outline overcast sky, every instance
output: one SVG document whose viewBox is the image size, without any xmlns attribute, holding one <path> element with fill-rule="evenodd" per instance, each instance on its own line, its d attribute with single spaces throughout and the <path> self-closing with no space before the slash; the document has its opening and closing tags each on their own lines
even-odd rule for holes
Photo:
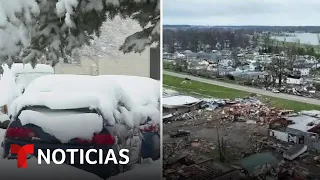
<svg viewBox="0 0 320 180">
<path fill-rule="evenodd" d="M 263 25 L 286 26 L 320 26 L 320 0 L 163 0 L 163 24 L 177 24 L 200 25 Z"/>
</svg>

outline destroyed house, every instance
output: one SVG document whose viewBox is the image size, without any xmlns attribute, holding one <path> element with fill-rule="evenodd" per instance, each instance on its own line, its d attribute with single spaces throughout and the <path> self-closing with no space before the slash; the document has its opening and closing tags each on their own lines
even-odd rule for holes
<svg viewBox="0 0 320 180">
<path fill-rule="evenodd" d="M 313 148 L 319 150 L 320 150 L 320 120 L 319 118 L 306 115 L 299 115 L 301 116 L 292 117 L 288 117 L 288 121 L 294 122 L 294 124 L 291 124 L 287 126 L 286 131 L 289 135 L 295 138 L 296 143 L 300 144 L 304 144 L 308 146 L 309 148 Z"/>
<path fill-rule="evenodd" d="M 244 175 L 248 177 L 257 177 L 261 175 L 262 174 L 267 174 L 271 175 L 270 171 L 271 172 L 274 171 L 279 162 L 279 160 L 269 153 L 256 153 L 258 154 L 253 154 L 249 156 L 245 157 L 237 162 L 232 166 L 236 168 L 237 169 L 244 169 L 240 171 Z"/>
<path fill-rule="evenodd" d="M 302 112 L 302 114 L 291 116 L 284 118 L 279 118 L 279 120 L 275 123 L 278 123 L 278 126 L 273 125 L 275 124 L 270 124 L 269 128 L 270 136 L 282 141 L 305 145 L 309 148 L 320 150 L 320 119 L 318 115 L 303 114 Z"/>
<path fill-rule="evenodd" d="M 194 109 L 198 109 L 202 101 L 196 98 L 189 96 L 178 95 L 176 96 L 164 97 L 163 100 L 162 105 L 163 103 L 163 113 L 166 117 L 166 115 L 175 114 L 180 114 L 188 112 Z"/>
</svg>

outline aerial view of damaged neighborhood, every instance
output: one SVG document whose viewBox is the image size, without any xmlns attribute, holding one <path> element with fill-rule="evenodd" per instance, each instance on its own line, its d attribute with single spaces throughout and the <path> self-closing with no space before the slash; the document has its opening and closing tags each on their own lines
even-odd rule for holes
<svg viewBox="0 0 320 180">
<path fill-rule="evenodd" d="M 320 2 L 309 0 L 280 0 L 254 1 L 217 0 L 213 1 L 206 0 L 183 2 L 176 0 L 163 0 L 163 150 L 164 177 L 170 179 L 320 179 L 320 32 L 319 13 Z"/>
</svg>

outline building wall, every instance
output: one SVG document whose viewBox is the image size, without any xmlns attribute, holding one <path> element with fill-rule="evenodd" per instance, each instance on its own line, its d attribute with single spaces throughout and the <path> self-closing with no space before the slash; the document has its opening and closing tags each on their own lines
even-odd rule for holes
<svg viewBox="0 0 320 180">
<path fill-rule="evenodd" d="M 299 71 L 300 72 L 302 76 L 308 76 L 310 73 L 310 69 L 308 68 L 298 69 L 300 68 L 294 68 L 295 71 Z"/>
<path fill-rule="evenodd" d="M 301 78 L 299 79 L 291 78 L 287 78 L 287 81 L 285 81 L 289 84 L 302 84 L 302 79 Z"/>
<path fill-rule="evenodd" d="M 274 130 L 270 130 L 269 134 L 270 136 L 282 141 L 288 142 L 288 133 Z"/>
<path fill-rule="evenodd" d="M 297 138 L 296 144 L 297 143 L 299 143 L 298 138 L 299 140 L 299 137 L 303 138 L 303 144 L 307 145 L 309 147 L 307 148 L 313 149 L 320 150 L 320 138 L 318 134 L 306 132 L 302 132 L 302 131 L 290 128 L 287 128 L 286 131 L 294 136 L 294 134 Z"/>
<path fill-rule="evenodd" d="M 71 74 L 94 75 L 106 75 L 110 74 L 119 75 L 132 75 L 139 76 L 150 77 L 150 49 L 146 49 L 143 53 L 139 54 L 140 53 L 131 53 L 122 55 L 116 59 L 112 59 L 109 57 L 97 57 L 85 58 L 81 59 L 81 64 L 66 64 L 60 63 L 56 65 L 55 70 L 55 74 Z"/>
</svg>

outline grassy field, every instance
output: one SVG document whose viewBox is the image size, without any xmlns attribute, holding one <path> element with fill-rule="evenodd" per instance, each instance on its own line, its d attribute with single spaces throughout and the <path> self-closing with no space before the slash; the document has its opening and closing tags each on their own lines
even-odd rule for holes
<svg viewBox="0 0 320 180">
<path fill-rule="evenodd" d="M 219 98 L 228 98 L 233 99 L 233 98 L 249 96 L 250 93 L 243 91 L 238 90 L 224 87 L 205 83 L 194 81 L 184 81 L 184 79 L 167 75 L 163 75 L 163 84 L 166 86 L 182 92 L 189 93 L 201 94 L 205 96 L 209 96 Z M 279 108 L 290 109 L 297 111 L 306 110 L 314 110 L 312 109 L 320 110 L 320 105 L 315 105 L 298 102 L 294 101 L 271 97 L 265 96 L 261 96 L 261 100 L 266 103 L 271 104 L 271 105 Z"/>
</svg>

